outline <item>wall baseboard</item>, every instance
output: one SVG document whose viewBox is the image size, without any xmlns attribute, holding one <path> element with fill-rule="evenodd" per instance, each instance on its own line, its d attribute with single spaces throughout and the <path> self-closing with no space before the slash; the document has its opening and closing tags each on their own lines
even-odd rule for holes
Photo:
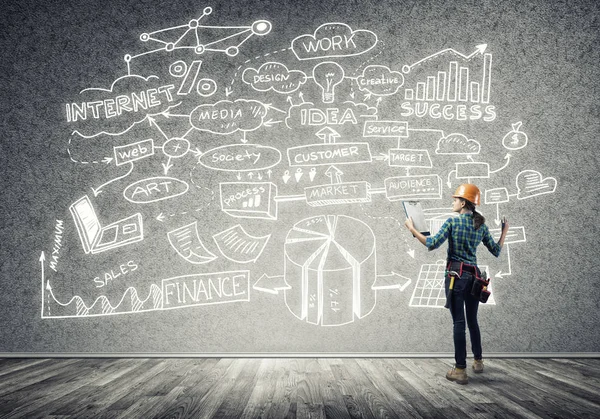
<svg viewBox="0 0 600 419">
<path fill-rule="evenodd" d="M 5 359 L 12 358 L 452 358 L 454 353 L 97 353 L 87 352 L 83 353 L 77 352 L 72 353 L 34 352 L 0 352 L 0 357 Z M 502 353 L 484 353 L 486 359 L 495 358 L 600 358 L 600 352 L 510 352 Z"/>
</svg>

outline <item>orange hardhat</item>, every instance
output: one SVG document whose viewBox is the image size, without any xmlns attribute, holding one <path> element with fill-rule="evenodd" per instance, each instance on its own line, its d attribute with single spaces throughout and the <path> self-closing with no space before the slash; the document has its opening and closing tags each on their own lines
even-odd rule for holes
<svg viewBox="0 0 600 419">
<path fill-rule="evenodd" d="M 455 197 L 462 198 L 469 201 L 475 205 L 480 205 L 480 198 L 481 194 L 479 189 L 476 185 L 472 184 L 460 184 L 453 195 L 454 199 Z"/>
</svg>

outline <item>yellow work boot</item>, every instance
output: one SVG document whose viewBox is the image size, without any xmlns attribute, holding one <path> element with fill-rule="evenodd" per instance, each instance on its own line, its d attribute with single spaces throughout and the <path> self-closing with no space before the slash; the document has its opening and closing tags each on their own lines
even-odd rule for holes
<svg viewBox="0 0 600 419">
<path fill-rule="evenodd" d="M 472 368 L 473 368 L 474 373 L 482 373 L 484 369 L 484 364 L 482 359 L 480 360 L 474 360 Z"/>
<path fill-rule="evenodd" d="M 468 384 L 468 376 L 465 368 L 458 368 L 454 367 L 446 374 L 446 378 L 450 381 L 453 381 L 459 384 Z"/>
</svg>

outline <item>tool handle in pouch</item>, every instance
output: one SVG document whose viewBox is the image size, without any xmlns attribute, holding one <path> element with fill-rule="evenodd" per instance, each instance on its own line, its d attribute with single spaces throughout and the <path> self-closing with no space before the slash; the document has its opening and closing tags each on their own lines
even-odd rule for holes
<svg viewBox="0 0 600 419">
<path fill-rule="evenodd" d="M 455 279 L 455 278 L 460 277 L 457 272 L 453 271 L 452 271 L 448 273 L 450 280 L 448 292 L 446 297 L 446 303 L 444 307 L 449 309 L 451 305 L 452 298 Z"/>
<path fill-rule="evenodd" d="M 473 283 L 471 294 L 474 298 L 478 299 L 482 303 L 486 303 L 491 293 L 487 289 L 490 281 L 487 277 L 486 272 L 482 272 L 482 277 L 480 278 L 476 277 Z"/>
</svg>

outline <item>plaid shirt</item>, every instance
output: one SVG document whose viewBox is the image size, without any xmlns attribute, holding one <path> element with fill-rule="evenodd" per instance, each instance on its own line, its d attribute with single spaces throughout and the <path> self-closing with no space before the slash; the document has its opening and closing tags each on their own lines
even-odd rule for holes
<svg viewBox="0 0 600 419">
<path fill-rule="evenodd" d="M 450 218 L 444 222 L 437 234 L 426 239 L 426 245 L 429 250 L 433 250 L 439 247 L 448 239 L 448 260 L 462 262 L 473 265 L 477 265 L 476 250 L 478 245 L 482 242 L 493 255 L 497 257 L 500 255 L 501 247 L 494 240 L 486 224 L 482 224 L 478 230 L 474 230 L 472 214 L 461 214 L 457 217 Z"/>
</svg>

